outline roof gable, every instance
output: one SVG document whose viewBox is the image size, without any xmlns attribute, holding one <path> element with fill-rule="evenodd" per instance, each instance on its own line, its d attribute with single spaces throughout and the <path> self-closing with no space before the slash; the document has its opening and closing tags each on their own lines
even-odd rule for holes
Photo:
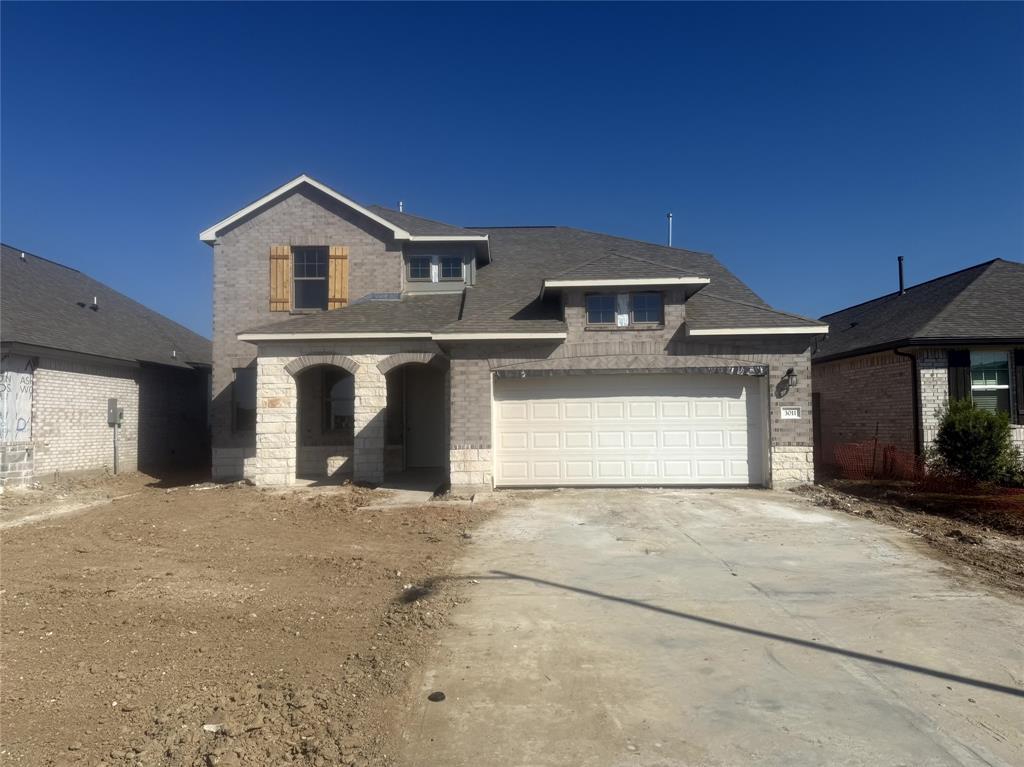
<svg viewBox="0 0 1024 767">
<path fill-rule="evenodd" d="M 389 230 L 396 240 L 417 241 L 465 241 L 486 243 L 487 235 L 400 213 L 376 206 L 365 207 L 304 173 L 295 178 L 201 232 L 200 240 L 211 244 L 215 242 L 219 233 L 230 226 L 265 207 L 271 205 L 301 186 L 308 186 L 322 193 Z M 433 233 L 425 230 L 432 229 Z"/>
</svg>

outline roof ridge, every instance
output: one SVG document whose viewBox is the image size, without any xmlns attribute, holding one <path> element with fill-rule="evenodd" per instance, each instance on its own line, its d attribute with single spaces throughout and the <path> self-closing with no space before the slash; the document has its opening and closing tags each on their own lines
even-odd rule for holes
<svg viewBox="0 0 1024 767">
<path fill-rule="evenodd" d="M 780 310 L 770 306 L 763 306 L 721 296 L 703 291 L 697 294 L 704 298 L 727 302 L 743 306 L 794 318 L 814 322 L 820 322 L 820 319 L 811 318 L 806 316 Z"/>
<path fill-rule="evenodd" d="M 647 241 L 592 230 L 569 226 L 558 226 L 557 228 L 567 229 L 571 230 L 633 243 L 637 243 L 667 251 L 677 253 L 685 253 L 693 255 L 700 255 L 714 258 L 714 254 L 704 251 L 699 251 L 675 247 Z"/>
<path fill-rule="evenodd" d="M 967 267 L 906 287 L 902 295 L 898 290 L 841 308 L 822 316 L 824 318 L 838 314 L 889 298 L 898 297 L 909 292 L 938 281 L 944 280 L 949 278 L 972 270 L 990 266 L 997 261 L 1008 263 L 1020 263 L 1005 260 L 999 257 Z"/>
<path fill-rule="evenodd" d="M 939 320 L 944 318 L 960 304 L 976 289 L 980 280 L 988 274 L 993 265 L 998 262 L 1005 263 L 1014 263 L 998 258 L 974 266 L 979 269 L 978 273 L 946 304 L 939 309 L 936 313 L 919 327 L 916 335 L 925 335 L 930 327 Z M 964 269 L 951 274 L 959 274 L 968 270 Z"/>
<path fill-rule="evenodd" d="M 78 269 L 48 258 L 40 256 L 30 251 L 18 248 L 7 243 L 0 243 L 0 247 L 5 247 L 20 254 L 30 256 L 54 265 L 81 274 L 85 274 Z"/>
<path fill-rule="evenodd" d="M 467 227 L 441 220 L 427 217 L 412 213 L 407 212 L 403 210 L 398 210 L 377 204 L 366 205 L 368 209 L 380 211 L 386 213 L 395 213 L 429 223 L 439 224 L 465 230 L 470 231 Z"/>
</svg>

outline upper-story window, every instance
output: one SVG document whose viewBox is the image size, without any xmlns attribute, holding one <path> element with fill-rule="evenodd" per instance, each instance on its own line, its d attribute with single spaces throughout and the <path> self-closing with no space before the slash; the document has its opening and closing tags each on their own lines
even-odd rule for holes
<svg viewBox="0 0 1024 767">
<path fill-rule="evenodd" d="M 1009 359 L 1006 351 L 970 351 L 971 371 L 971 395 L 974 402 L 979 408 L 993 411 L 1008 412 L 1010 408 L 1009 391 Z"/>
<path fill-rule="evenodd" d="M 587 324 L 594 326 L 612 326 L 621 327 L 662 325 L 664 320 L 663 297 L 661 293 L 647 292 L 648 293 L 617 294 L 607 293 L 586 295 L 586 310 Z"/>
<path fill-rule="evenodd" d="M 328 298 L 327 271 L 328 247 L 294 247 L 292 250 L 294 287 L 293 308 L 298 309 L 326 309 Z"/>
<path fill-rule="evenodd" d="M 631 323 L 636 324 L 653 324 L 660 325 L 663 321 L 663 302 L 661 293 L 635 293 L 631 295 Z"/>
<path fill-rule="evenodd" d="M 607 324 L 615 324 L 615 314 L 616 296 L 613 294 L 593 294 L 586 297 L 587 323 L 592 325 Z"/>
<path fill-rule="evenodd" d="M 413 282 L 433 282 L 464 281 L 464 273 L 463 260 L 460 256 L 416 255 L 410 255 L 408 259 L 408 279 Z"/>
<path fill-rule="evenodd" d="M 440 280 L 460 280 L 463 278 L 461 257 L 455 256 L 444 256 L 440 258 Z"/>
<path fill-rule="evenodd" d="M 431 281 L 431 268 L 432 258 L 429 256 L 411 256 L 409 259 L 409 275 L 411 280 L 422 280 Z"/>
</svg>

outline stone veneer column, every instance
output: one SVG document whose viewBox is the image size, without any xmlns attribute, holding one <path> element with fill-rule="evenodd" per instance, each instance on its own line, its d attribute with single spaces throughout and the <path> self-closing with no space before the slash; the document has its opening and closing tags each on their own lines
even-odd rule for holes
<svg viewBox="0 0 1024 767">
<path fill-rule="evenodd" d="M 255 465 L 252 478 L 257 485 L 294 485 L 296 472 L 297 414 L 297 389 L 295 380 L 283 367 L 290 358 L 272 357 L 258 357 L 257 362 L 257 397 L 256 452 Z"/>
<path fill-rule="evenodd" d="M 386 355 L 352 355 L 352 359 L 361 365 L 354 377 L 354 430 L 353 481 L 377 485 L 384 480 L 385 415 L 387 400 L 386 376 L 378 370 L 377 365 Z"/>
</svg>

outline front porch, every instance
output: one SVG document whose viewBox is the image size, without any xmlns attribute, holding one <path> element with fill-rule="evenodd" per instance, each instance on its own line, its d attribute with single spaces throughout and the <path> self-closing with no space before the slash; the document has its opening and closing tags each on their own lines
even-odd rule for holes
<svg viewBox="0 0 1024 767">
<path fill-rule="evenodd" d="M 400 483 L 426 479 L 439 485 L 447 482 L 449 459 L 449 378 L 447 358 L 435 348 L 397 348 L 390 354 L 366 353 L 349 343 L 346 349 L 314 352 L 260 347 L 257 369 L 256 453 L 252 478 L 257 485 L 323 484 L 351 480 L 364 484 L 381 486 L 387 477 Z"/>
</svg>

